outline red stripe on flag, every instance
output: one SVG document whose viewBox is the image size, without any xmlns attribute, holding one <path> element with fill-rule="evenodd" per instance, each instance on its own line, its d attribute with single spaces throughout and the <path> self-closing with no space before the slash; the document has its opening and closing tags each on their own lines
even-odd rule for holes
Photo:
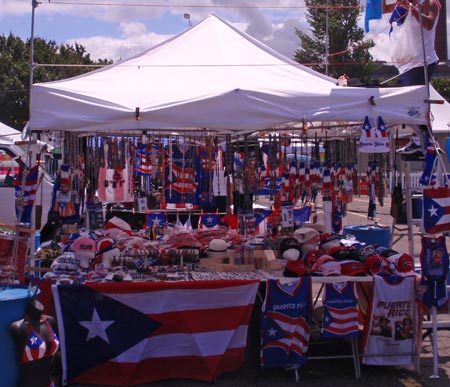
<svg viewBox="0 0 450 387">
<path fill-rule="evenodd" d="M 95 380 L 95 384 L 115 386 L 127 386 L 145 383 L 151 381 L 163 380 L 168 378 L 179 379 L 190 379 L 202 381 L 210 381 L 220 374 L 238 369 L 243 366 L 245 357 L 245 348 L 227 350 L 225 354 L 221 356 L 211 356 L 207 358 L 195 356 L 190 356 L 163 358 L 155 358 L 144 360 L 138 364 L 132 363 L 119 363 L 111 361 L 105 363 L 86 372 L 72 380 L 70 384 L 91 384 Z M 114 374 L 114 378 L 110 377 Z"/>
</svg>

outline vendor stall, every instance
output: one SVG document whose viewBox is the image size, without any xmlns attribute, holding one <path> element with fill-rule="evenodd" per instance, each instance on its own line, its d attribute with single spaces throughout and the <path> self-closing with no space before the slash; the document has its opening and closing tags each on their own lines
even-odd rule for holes
<svg viewBox="0 0 450 387">
<path fill-rule="evenodd" d="M 426 87 L 378 88 L 339 87 L 334 79 L 315 72 L 279 54 L 213 15 L 185 32 L 133 58 L 75 78 L 32 85 L 29 129 L 33 134 L 64 133 L 52 204 L 57 230 L 38 250 L 35 256 L 51 278 L 62 349 L 64 382 L 128 385 L 169 378 L 188 378 L 212 382 L 220 373 L 241 368 L 245 356 L 248 322 L 260 282 L 296 277 L 293 288 L 301 281 L 303 294 L 298 303 L 272 303 L 267 315 L 288 329 L 278 343 L 290 360 L 291 350 L 298 353 L 296 317 L 292 310 L 280 317 L 275 309 L 296 309 L 305 323 L 302 339 L 307 345 L 310 311 L 303 310 L 311 276 L 337 283 L 359 277 L 372 284 L 373 275 L 393 276 L 411 290 L 410 281 L 402 277 L 414 276 L 414 264 L 400 270 L 396 265 L 402 253 L 340 235 L 345 207 L 353 198 L 355 175 L 354 160 L 330 159 L 327 131 L 308 135 L 309 122 L 350 121 L 359 123 L 364 140 L 358 146 L 369 153 L 389 152 L 388 126 L 396 124 L 425 124 L 428 108 Z M 320 227 L 310 221 L 320 192 L 324 221 Z M 370 160 L 369 189 L 383 172 L 374 160 Z M 262 195 L 266 197 L 262 211 L 255 211 L 253 203 Z M 370 203 L 369 218 L 375 219 L 374 203 Z M 354 358 L 357 378 L 360 374 L 357 354 Z M 410 346 L 409 359 L 418 355 Z"/>
</svg>

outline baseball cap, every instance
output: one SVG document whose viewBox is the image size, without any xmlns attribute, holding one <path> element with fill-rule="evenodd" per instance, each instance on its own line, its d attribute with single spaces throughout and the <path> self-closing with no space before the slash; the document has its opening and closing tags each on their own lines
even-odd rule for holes
<svg viewBox="0 0 450 387">
<path fill-rule="evenodd" d="M 296 261 L 298 260 L 300 256 L 300 251 L 294 247 L 283 252 L 282 257 L 284 259 L 287 261 Z"/>
<path fill-rule="evenodd" d="M 419 275 L 415 271 L 414 259 L 411 255 L 404 253 L 399 253 L 388 257 L 387 260 L 389 263 L 389 268 L 393 274 L 402 276 Z"/>
<path fill-rule="evenodd" d="M 320 240 L 320 233 L 316 229 L 308 227 L 304 227 L 298 229 L 294 231 L 293 237 L 302 245 L 307 243 L 310 244 L 314 244 L 319 242 Z"/>
<path fill-rule="evenodd" d="M 375 275 L 376 274 L 381 275 L 386 274 L 390 274 L 389 267 L 389 263 L 386 258 L 380 255 L 376 254 L 373 254 L 367 257 L 365 262 L 368 270 L 371 274 Z"/>
<path fill-rule="evenodd" d="M 325 276 L 336 275 L 340 275 L 341 273 L 341 266 L 339 262 L 333 261 L 328 261 L 324 263 L 323 263 L 320 268 L 320 272 Z"/>
<path fill-rule="evenodd" d="M 300 252 L 300 243 L 295 238 L 291 237 L 286 237 L 280 240 L 279 249 L 281 256 L 286 250 L 293 249 L 298 249 Z"/>
<path fill-rule="evenodd" d="M 298 260 L 294 261 L 288 261 L 286 264 L 285 269 L 283 275 L 287 277 L 298 277 L 303 276 L 306 274 L 307 270 L 305 265 L 302 260 Z"/>
<path fill-rule="evenodd" d="M 313 265 L 312 268 L 313 271 L 317 272 L 321 271 L 321 269 L 322 265 L 326 263 L 331 261 L 335 261 L 333 257 L 329 255 L 325 254 L 323 255 L 321 255 Z"/>
<path fill-rule="evenodd" d="M 343 260 L 345 261 L 340 261 L 341 267 L 341 273 L 344 275 L 353 276 L 366 275 L 367 273 L 367 268 L 365 264 L 363 262 L 355 260 Z"/>
<path fill-rule="evenodd" d="M 326 234 L 322 234 L 320 242 L 320 247 L 324 252 L 326 254 L 331 254 L 341 249 L 341 246 L 340 241 L 342 238 L 342 236 L 338 234 L 334 234 L 324 233 Z"/>
</svg>

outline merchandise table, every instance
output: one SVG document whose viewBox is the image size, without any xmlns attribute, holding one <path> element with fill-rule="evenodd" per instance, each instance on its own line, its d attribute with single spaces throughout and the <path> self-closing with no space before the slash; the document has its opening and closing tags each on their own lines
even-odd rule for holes
<svg viewBox="0 0 450 387">
<path fill-rule="evenodd" d="M 244 364 L 248 341 L 247 336 L 254 304 L 263 279 L 215 279 L 211 280 L 99 283 L 89 283 L 81 285 L 52 285 L 52 291 L 60 333 L 63 368 L 63 383 L 96 384 L 126 386 L 166 379 L 192 379 L 211 382 L 222 373 L 240 369 Z M 367 291 L 373 280 L 372 276 L 332 276 L 328 277 L 311 277 L 316 301 L 326 283 L 356 282 L 364 295 L 363 299 L 368 302 L 370 295 Z M 352 347 L 354 362 L 359 356 L 354 342 Z M 355 362 L 355 376 L 360 377 L 359 363 Z M 297 279 L 282 277 L 279 282 L 288 282 Z M 243 273 L 235 273 L 242 277 Z"/>
</svg>

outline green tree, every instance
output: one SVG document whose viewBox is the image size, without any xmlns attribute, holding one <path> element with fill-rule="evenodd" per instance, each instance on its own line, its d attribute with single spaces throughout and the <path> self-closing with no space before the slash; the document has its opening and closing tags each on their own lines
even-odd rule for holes
<svg viewBox="0 0 450 387">
<path fill-rule="evenodd" d="M 298 62 L 311 67 L 318 72 L 325 73 L 336 78 L 344 74 L 351 78 L 355 78 L 364 83 L 369 83 L 371 75 L 376 67 L 369 52 L 369 48 L 374 46 L 373 41 L 363 42 L 364 31 L 357 26 L 357 21 L 360 16 L 359 0 L 305 0 L 307 8 L 306 17 L 311 29 L 307 33 L 296 28 L 296 34 L 300 40 L 300 48 L 294 53 L 294 59 Z M 328 12 L 328 66 L 326 66 L 327 42 L 326 36 L 327 14 Z"/>
<path fill-rule="evenodd" d="M 29 116 L 29 94 L 30 72 L 30 40 L 24 41 L 19 37 L 9 34 L 9 36 L 0 35 L 0 122 L 19 130 L 23 128 Z M 33 56 L 35 65 L 33 76 L 34 83 L 58 80 L 75 76 L 92 70 L 92 67 L 79 66 L 75 67 L 47 66 L 64 64 L 77 65 L 105 65 L 113 62 L 109 60 L 92 61 L 84 47 L 78 44 L 72 45 L 58 45 L 54 40 L 47 41 L 37 37 L 34 42 L 34 52 Z"/>
<path fill-rule="evenodd" d="M 448 101 L 450 102 L 450 79 L 446 78 L 438 77 L 434 78 L 433 77 L 430 81 L 431 83 L 438 92 L 440 94 Z"/>
</svg>

